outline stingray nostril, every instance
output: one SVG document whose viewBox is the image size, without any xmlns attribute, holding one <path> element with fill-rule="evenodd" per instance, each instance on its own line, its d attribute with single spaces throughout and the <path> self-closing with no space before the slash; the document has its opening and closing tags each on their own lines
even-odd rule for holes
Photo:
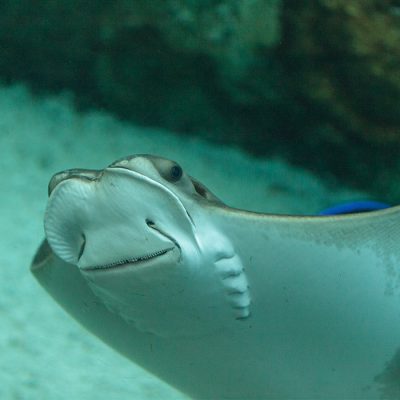
<svg viewBox="0 0 400 400">
<path fill-rule="evenodd" d="M 148 218 L 146 218 L 146 221 L 145 219 L 147 225 L 150 227 L 154 227 L 155 225 L 154 221 Z"/>
<path fill-rule="evenodd" d="M 86 242 L 86 238 L 84 234 L 82 232 L 81 239 L 82 241 L 78 255 L 78 262 L 83 254 L 85 248 Z"/>
</svg>

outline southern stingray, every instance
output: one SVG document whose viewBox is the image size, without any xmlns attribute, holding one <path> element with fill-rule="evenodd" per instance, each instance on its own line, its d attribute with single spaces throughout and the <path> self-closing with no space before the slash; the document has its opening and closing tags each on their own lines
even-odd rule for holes
<svg viewBox="0 0 400 400">
<path fill-rule="evenodd" d="M 45 217 L 45 238 L 32 263 L 32 272 L 44 288 L 80 323 L 116 350 L 193 398 L 208 399 L 399 399 L 400 392 L 400 207 L 356 214 L 311 217 L 261 214 L 228 207 L 199 182 L 187 175 L 177 163 L 156 156 L 140 155 L 120 159 L 103 170 L 72 169 L 56 174 L 49 183 L 49 199 Z"/>
</svg>

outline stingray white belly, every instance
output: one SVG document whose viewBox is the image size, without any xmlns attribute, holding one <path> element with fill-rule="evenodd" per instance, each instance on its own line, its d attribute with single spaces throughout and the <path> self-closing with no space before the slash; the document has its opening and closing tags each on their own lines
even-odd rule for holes
<svg viewBox="0 0 400 400">
<path fill-rule="evenodd" d="M 400 278 L 399 271 L 400 207 L 357 215 L 327 217 L 297 217 L 256 214 L 227 207 L 198 182 L 186 175 L 175 162 L 151 156 L 133 156 L 118 161 L 102 171 L 72 170 L 56 175 L 50 183 L 50 197 L 45 219 L 46 237 L 31 266 L 34 275 L 50 294 L 80 323 L 120 352 L 179 389 L 195 398 L 232 399 L 345 399 L 400 399 Z"/>
</svg>

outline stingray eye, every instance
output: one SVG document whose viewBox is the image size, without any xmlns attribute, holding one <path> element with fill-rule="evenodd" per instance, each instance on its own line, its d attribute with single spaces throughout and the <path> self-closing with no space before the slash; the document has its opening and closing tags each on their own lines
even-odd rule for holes
<svg viewBox="0 0 400 400">
<path fill-rule="evenodd" d="M 181 178 L 183 174 L 183 170 L 182 169 L 179 165 L 175 164 L 170 169 L 169 174 L 169 178 L 168 180 L 172 182 L 176 182 Z"/>
</svg>

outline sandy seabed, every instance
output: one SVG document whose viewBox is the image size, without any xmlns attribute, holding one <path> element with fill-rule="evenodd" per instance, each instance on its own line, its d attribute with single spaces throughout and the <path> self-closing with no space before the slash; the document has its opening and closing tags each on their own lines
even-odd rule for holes
<svg viewBox="0 0 400 400">
<path fill-rule="evenodd" d="M 80 113 L 75 110 L 68 95 L 39 98 L 34 96 L 22 85 L 8 87 L 0 86 L 0 164 L 1 168 L 0 229 L 0 399 L 83 400 L 182 399 L 187 398 L 112 350 L 82 328 L 71 318 L 46 294 L 29 273 L 29 266 L 34 253 L 43 236 L 43 216 L 46 203 L 48 182 L 52 174 L 60 170 L 77 167 L 101 169 L 116 159 L 129 154 L 140 153 L 158 154 L 178 161 L 189 174 L 197 178 L 229 205 L 256 211 L 292 214 L 311 214 L 338 202 L 363 197 L 360 193 L 328 185 L 308 172 L 276 159 L 254 159 L 236 149 L 212 145 L 196 138 L 190 138 L 160 130 L 140 128 L 120 121 L 108 114 L 98 111 Z"/>
</svg>

